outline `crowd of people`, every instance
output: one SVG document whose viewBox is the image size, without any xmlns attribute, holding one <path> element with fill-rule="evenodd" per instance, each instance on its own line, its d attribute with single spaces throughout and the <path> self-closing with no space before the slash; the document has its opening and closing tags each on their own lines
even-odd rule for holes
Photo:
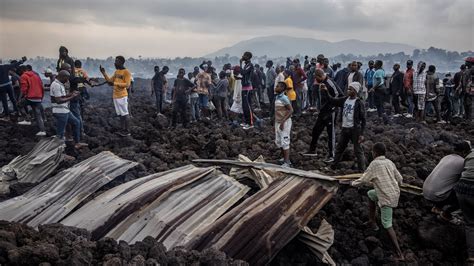
<svg viewBox="0 0 474 266">
<path fill-rule="evenodd" d="M 367 168 L 361 144 L 364 140 L 367 112 L 377 112 L 377 123 L 388 124 L 391 119 L 403 116 L 426 124 L 426 116 L 434 116 L 436 122 L 442 124 L 452 122 L 455 118 L 471 120 L 474 70 L 474 58 L 469 57 L 454 76 L 449 73 L 440 78 L 435 66 L 420 62 L 406 61 L 406 70 L 402 73 L 400 64 L 393 64 L 393 74 L 387 76 L 382 60 L 369 61 L 367 70 L 362 69 L 363 63 L 354 61 L 340 70 L 340 64 L 329 65 L 329 59 L 322 54 L 310 60 L 306 55 L 302 64 L 299 58 L 287 58 L 286 65 L 276 65 L 269 59 L 263 67 L 252 63 L 252 52 L 244 52 L 238 65 L 225 64 L 219 72 L 210 61 L 205 61 L 187 74 L 184 68 L 179 69 L 172 86 L 168 84 L 168 66 L 154 66 L 154 75 L 151 81 L 151 93 L 155 100 L 157 116 L 165 116 L 166 94 L 171 89 L 171 128 L 177 127 L 179 120 L 184 128 L 203 119 L 239 123 L 244 130 L 252 130 L 265 116 L 274 123 L 275 143 L 282 153 L 281 163 L 283 167 L 291 167 L 290 150 L 292 119 L 309 113 L 316 115 L 311 142 L 304 156 L 317 156 L 316 150 L 320 136 L 325 129 L 328 136 L 328 153 L 324 161 L 336 170 L 350 141 L 353 145 L 358 169 L 365 174 L 351 184 L 355 186 L 371 182 L 375 189 L 368 192 L 370 203 L 368 228 L 379 230 L 375 219 L 376 207 L 380 206 L 381 222 L 393 242 L 398 259 L 404 259 L 392 226 L 392 209 L 398 205 L 402 178 L 394 163 L 385 157 L 386 150 L 383 143 L 375 143 L 372 151 L 374 159 Z M 71 59 L 66 47 L 61 46 L 55 74 L 48 68 L 43 74 L 50 82 L 44 85 L 41 76 L 28 65 L 23 65 L 27 58 L 0 65 L 0 98 L 4 109 L 0 119 L 9 121 L 14 116 L 22 126 L 30 124 L 30 112 L 38 128 L 38 136 L 46 136 L 44 108 L 42 104 L 45 89 L 50 91 L 52 112 L 55 119 L 56 134 L 59 138 L 71 140 L 77 150 L 88 145 L 81 140 L 85 135 L 83 121 L 84 104 L 89 98 L 88 88 L 106 84 L 113 87 L 112 98 L 115 111 L 121 122 L 118 134 L 123 137 L 131 136 L 130 123 L 129 93 L 133 90 L 131 72 L 125 67 L 126 59 L 122 56 L 115 56 L 115 73 L 110 75 L 100 66 L 104 82 L 99 84 L 99 78 L 89 78 L 80 61 Z M 474 219 L 472 212 L 474 202 L 473 161 L 474 156 L 469 147 L 463 150 L 463 157 L 451 155 L 444 158 L 425 182 L 424 196 L 434 203 L 433 211 L 446 221 L 452 221 L 451 211 L 460 205 L 465 216 L 469 258 L 474 261 Z M 339 137 L 336 142 L 336 125 L 340 125 Z M 9 109 L 8 98 L 13 109 Z M 258 112 L 264 108 L 267 112 Z"/>
</svg>

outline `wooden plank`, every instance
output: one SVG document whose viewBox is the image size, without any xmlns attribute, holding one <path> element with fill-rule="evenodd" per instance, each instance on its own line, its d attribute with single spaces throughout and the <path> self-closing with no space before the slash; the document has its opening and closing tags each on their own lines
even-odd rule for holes
<svg viewBox="0 0 474 266">
<path fill-rule="evenodd" d="M 266 170 L 278 172 L 308 178 L 330 181 L 336 181 L 336 179 L 332 177 L 325 175 L 317 173 L 302 170 L 294 168 L 288 168 L 273 164 L 268 163 L 256 162 L 244 162 L 233 160 L 209 159 L 196 159 L 192 162 L 201 163 L 220 164 L 250 168 L 254 168 L 262 170 Z"/>
<path fill-rule="evenodd" d="M 247 261 L 251 265 L 261 265 L 269 263 L 274 256 L 292 239 L 296 236 L 314 215 L 330 200 L 337 190 L 337 183 L 323 181 L 295 176 L 289 176 L 282 179 L 278 179 L 271 183 L 268 188 L 258 192 L 234 208 L 208 227 L 185 247 L 192 249 L 203 250 L 211 247 L 221 250 L 231 257 Z"/>
</svg>

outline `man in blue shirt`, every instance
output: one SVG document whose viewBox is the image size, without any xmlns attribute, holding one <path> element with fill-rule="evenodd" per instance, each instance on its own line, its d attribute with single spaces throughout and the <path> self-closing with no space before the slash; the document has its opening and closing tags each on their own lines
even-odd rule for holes
<svg viewBox="0 0 474 266">
<path fill-rule="evenodd" d="M 374 61 L 372 60 L 370 60 L 368 64 L 369 67 L 365 72 L 364 78 L 367 89 L 369 92 L 368 99 L 369 109 L 366 111 L 371 112 L 372 112 L 376 111 L 374 101 L 374 93 L 370 91 L 373 87 L 373 75 L 375 74 L 374 65 Z"/>
</svg>

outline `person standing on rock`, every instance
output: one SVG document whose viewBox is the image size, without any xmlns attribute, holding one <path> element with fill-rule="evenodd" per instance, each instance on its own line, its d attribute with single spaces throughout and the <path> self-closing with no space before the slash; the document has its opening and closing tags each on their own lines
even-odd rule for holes
<svg viewBox="0 0 474 266">
<path fill-rule="evenodd" d="M 253 91 L 252 82 L 252 74 L 254 70 L 254 67 L 251 61 L 252 53 L 247 51 L 245 52 L 240 60 L 240 68 L 242 77 L 241 81 L 242 85 L 242 98 L 243 118 L 243 122 L 242 127 L 247 130 L 253 128 L 253 111 L 251 106 L 252 102 L 252 89 Z"/>
<path fill-rule="evenodd" d="M 343 108 L 342 113 L 342 129 L 338 141 L 334 161 L 330 168 L 336 169 L 338 163 L 342 160 L 342 156 L 347 147 L 350 140 L 354 146 L 354 151 L 357 161 L 359 171 L 363 172 L 365 169 L 365 158 L 361 146 L 364 139 L 364 131 L 366 123 L 366 117 L 364 104 L 360 98 L 358 98 L 358 94 L 362 87 L 362 85 L 358 82 L 351 82 L 348 87 L 347 92 L 348 96 L 344 97 L 336 98 L 329 96 L 329 100 L 334 106 Z M 326 86 L 322 84 L 320 87 L 322 91 L 327 91 Z"/>
<path fill-rule="evenodd" d="M 197 74 L 196 79 L 197 90 L 199 97 L 199 103 L 201 110 L 201 117 L 205 117 L 206 119 L 210 119 L 209 102 L 210 86 L 211 88 L 212 82 L 211 75 L 212 71 L 207 64 L 203 64 L 200 66 L 204 71 Z"/>
<path fill-rule="evenodd" d="M 408 60 L 406 64 L 407 68 L 403 77 L 403 84 L 407 100 L 408 107 L 407 114 L 404 116 L 407 118 L 413 118 L 414 105 L 413 84 L 414 69 L 413 68 L 413 62 L 412 60 Z"/>
<path fill-rule="evenodd" d="M 179 68 L 176 80 L 174 82 L 172 100 L 173 107 L 172 118 L 172 128 L 176 128 L 178 112 L 180 114 L 181 120 L 183 127 L 187 127 L 187 121 L 186 112 L 188 96 L 192 89 L 196 86 L 189 80 L 184 78 L 185 74 L 185 70 L 183 68 Z"/>
<path fill-rule="evenodd" d="M 275 100 L 275 140 L 277 147 L 281 149 L 283 157 L 283 167 L 291 167 L 290 154 L 290 139 L 292 123 L 291 116 L 293 112 L 292 105 L 287 95 L 285 95 L 285 91 L 287 91 L 286 84 L 285 82 L 278 82 L 275 92 L 277 93 Z"/>
<path fill-rule="evenodd" d="M 393 117 L 400 117 L 401 115 L 400 100 L 403 94 L 403 74 L 400 70 L 400 66 L 398 63 L 393 65 L 393 69 L 394 71 L 390 78 L 389 85 L 390 90 L 392 95 L 392 99 L 391 99 L 395 114 L 394 113 Z"/>
<path fill-rule="evenodd" d="M 39 136 L 46 136 L 45 127 L 43 119 L 44 110 L 43 107 L 42 102 L 44 95 L 44 89 L 42 81 L 40 77 L 31 71 L 27 71 L 26 66 L 21 66 L 19 70 L 21 75 L 20 82 L 21 94 L 19 102 L 25 102 L 25 105 L 28 105 L 32 107 L 33 112 L 39 131 L 36 135 Z"/>
<path fill-rule="evenodd" d="M 466 69 L 462 76 L 461 83 L 463 94 L 464 114 L 464 118 L 469 121 L 471 120 L 472 116 L 472 103 L 474 95 L 474 57 L 468 57 L 465 61 Z"/>
<path fill-rule="evenodd" d="M 107 82 L 111 86 L 113 86 L 113 101 L 117 116 L 120 116 L 121 126 L 121 130 L 117 134 L 124 137 L 131 135 L 129 129 L 129 125 L 130 121 L 128 107 L 128 89 L 131 83 L 131 74 L 128 69 L 126 69 L 124 65 L 126 59 L 122 56 L 117 56 L 114 63 L 116 70 L 113 76 L 109 77 L 106 72 L 104 68 L 100 65 L 100 71 Z"/>
<path fill-rule="evenodd" d="M 312 138 L 309 150 L 302 154 L 306 156 L 317 156 L 316 151 L 317 143 L 320 136 L 324 129 L 327 129 L 328 149 L 328 154 L 325 163 L 331 163 L 334 161 L 335 151 L 335 140 L 336 142 L 335 133 L 335 115 L 336 109 L 334 105 L 330 102 L 329 97 L 338 97 L 342 96 L 342 92 L 333 80 L 332 81 L 322 69 L 315 69 L 315 81 L 317 86 L 324 84 L 326 90 L 321 92 L 321 108 L 312 131 Z"/>
<path fill-rule="evenodd" d="M 379 142 L 374 144 L 372 151 L 374 159 L 370 164 L 362 176 L 362 177 L 352 182 L 351 185 L 356 187 L 365 184 L 372 184 L 375 188 L 368 191 L 369 203 L 369 221 L 365 224 L 373 230 L 378 231 L 378 226 L 376 220 L 376 204 L 379 206 L 382 226 L 386 229 L 395 248 L 397 255 L 394 259 L 399 260 L 404 260 L 404 256 L 400 248 L 397 237 L 392 224 L 393 208 L 397 207 L 400 195 L 400 189 L 399 187 L 402 183 L 403 179 L 393 162 L 385 157 L 386 152 L 386 148 L 384 144 Z"/>
<path fill-rule="evenodd" d="M 376 60 L 374 65 L 375 69 L 375 72 L 373 78 L 373 87 L 372 89 L 374 93 L 374 101 L 379 119 L 382 119 L 384 124 L 388 124 L 388 119 L 386 113 L 385 115 L 384 103 L 386 95 L 386 91 L 387 89 L 385 85 L 385 72 L 383 68 L 383 62 L 380 60 Z"/>
<path fill-rule="evenodd" d="M 63 66 L 63 64 L 68 64 L 71 68 L 70 74 L 71 73 L 75 74 L 74 73 L 74 61 L 68 54 L 68 49 L 64 46 L 60 46 L 59 51 L 59 59 L 57 60 L 57 64 L 56 69 L 58 72 L 64 69 Z"/>
<path fill-rule="evenodd" d="M 460 181 L 456 185 L 454 188 L 458 199 L 459 204 L 461 208 L 464 219 L 465 225 L 465 231 L 467 247 L 468 259 L 467 261 L 468 265 L 474 265 L 474 150 L 471 150 L 470 154 L 465 158 L 464 165 L 464 170 L 461 175 Z"/>
<path fill-rule="evenodd" d="M 273 117 L 274 113 L 274 106 L 275 90 L 274 90 L 276 83 L 275 85 L 275 80 L 277 76 L 277 73 L 273 65 L 273 62 L 274 61 L 270 60 L 266 62 L 267 71 L 266 74 L 265 86 L 267 95 L 269 100 L 270 112 L 270 117 Z"/>
<path fill-rule="evenodd" d="M 424 122 L 425 97 L 426 99 L 426 74 L 424 71 L 426 67 L 426 62 L 420 61 L 417 66 L 417 71 L 413 75 L 413 90 L 415 107 L 416 111 L 415 116 L 417 122 Z"/>
<path fill-rule="evenodd" d="M 374 98 L 374 93 L 371 89 L 373 88 L 373 77 L 375 73 L 374 66 L 374 61 L 370 60 L 368 63 L 369 68 L 365 70 L 364 78 L 365 82 L 368 92 L 368 112 L 372 112 L 376 111 L 375 107 Z"/>
<path fill-rule="evenodd" d="M 158 66 L 155 66 L 154 70 L 155 74 L 152 79 L 152 96 L 155 95 L 157 113 L 155 115 L 164 116 L 162 113 L 163 109 L 164 93 L 165 75 L 168 73 L 169 69 L 167 66 L 164 66 L 162 70 L 160 71 Z"/>
<path fill-rule="evenodd" d="M 81 134 L 80 120 L 70 111 L 69 104 L 70 100 L 78 96 L 80 92 L 76 90 L 66 94 L 65 84 L 69 81 L 71 74 L 66 70 L 60 70 L 55 80 L 50 87 L 50 93 L 52 104 L 52 113 L 56 120 L 56 134 L 60 139 L 64 139 L 64 136 L 67 124 L 72 124 L 73 134 L 73 138 L 77 149 L 87 146 L 87 144 L 80 142 Z"/>
</svg>

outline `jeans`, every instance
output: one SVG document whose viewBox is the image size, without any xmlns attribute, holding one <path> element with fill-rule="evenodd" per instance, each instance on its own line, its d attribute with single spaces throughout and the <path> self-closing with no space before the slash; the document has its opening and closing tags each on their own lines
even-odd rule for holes
<svg viewBox="0 0 474 266">
<path fill-rule="evenodd" d="M 57 128 L 57 134 L 60 139 L 64 139 L 64 135 L 66 127 L 68 123 L 72 125 L 73 127 L 73 137 L 75 142 L 78 143 L 80 142 L 80 123 L 79 119 L 74 116 L 71 112 L 67 113 L 53 113 L 54 117 L 56 118 Z"/>
<path fill-rule="evenodd" d="M 0 88 L 0 99 L 2 103 L 4 111 L 3 109 L 3 111 L 5 115 L 9 115 L 10 113 L 10 111 L 8 105 L 7 94 L 12 104 L 14 112 L 18 112 L 17 103 L 14 94 L 12 85 L 9 84 Z"/>
<path fill-rule="evenodd" d="M 154 91 L 156 103 L 157 112 L 162 113 L 163 97 L 163 92 L 161 88 L 154 88 Z"/>
<path fill-rule="evenodd" d="M 198 97 L 197 97 L 191 97 L 190 99 L 191 111 L 191 115 L 192 121 L 195 121 L 200 119 L 199 99 Z"/>
<path fill-rule="evenodd" d="M 44 132 L 45 130 L 44 122 L 43 118 L 44 114 L 44 109 L 41 102 L 37 102 L 27 101 L 28 105 L 30 105 L 32 108 L 35 119 L 38 127 L 40 131 Z"/>
<path fill-rule="evenodd" d="M 365 158 L 361 146 L 359 142 L 359 138 L 360 134 L 358 129 L 354 128 L 342 128 L 338 142 L 336 147 L 336 151 L 334 161 L 335 165 L 341 161 L 344 152 L 348 145 L 349 141 L 353 142 L 354 149 L 354 153 L 356 157 L 358 166 L 358 170 L 362 172 L 365 171 Z"/>
<path fill-rule="evenodd" d="M 70 101 L 70 110 L 73 115 L 79 120 L 79 126 L 82 133 L 83 131 L 83 121 L 82 119 L 80 101 L 78 100 L 72 100 L 74 101 Z"/>
<path fill-rule="evenodd" d="M 252 99 L 251 97 L 252 95 L 251 91 L 247 90 L 243 90 L 242 93 L 242 99 L 243 117 L 244 123 L 249 125 L 253 125 L 253 121 L 252 116 L 253 116 L 251 107 Z"/>
<path fill-rule="evenodd" d="M 434 99 L 436 100 L 428 101 L 426 102 L 425 106 L 432 105 L 433 108 L 436 115 L 437 122 L 441 120 L 441 116 L 439 106 L 439 98 Z"/>
</svg>

